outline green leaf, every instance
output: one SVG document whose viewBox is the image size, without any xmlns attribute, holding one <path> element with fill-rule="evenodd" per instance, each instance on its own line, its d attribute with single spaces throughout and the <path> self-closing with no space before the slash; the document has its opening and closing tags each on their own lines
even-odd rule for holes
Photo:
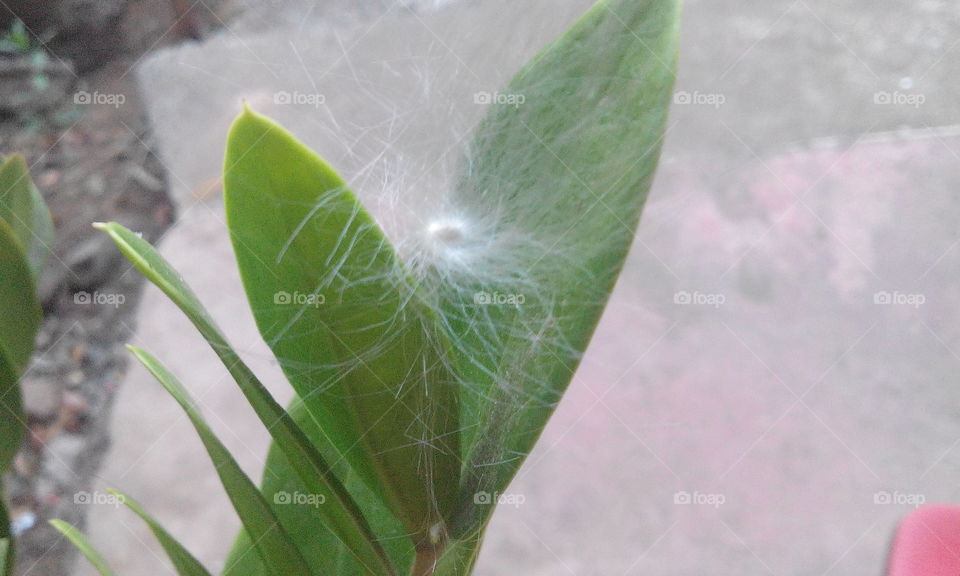
<svg viewBox="0 0 960 576">
<path fill-rule="evenodd" d="M 274 442 L 268 455 L 260 489 L 274 505 L 274 511 L 318 574 L 324 573 L 345 576 L 356 575 L 369 576 L 381 574 L 374 566 L 364 566 L 330 530 L 317 511 L 327 505 L 310 499 L 311 494 L 292 469 L 282 451 Z M 344 460 L 340 460 L 333 470 L 362 507 L 363 516 L 369 520 L 376 536 L 385 546 L 395 565 L 404 568 L 411 564 L 414 549 L 406 537 L 406 531 L 394 516 L 364 484 Z M 238 538 L 226 564 L 225 576 L 263 576 L 267 573 L 261 561 L 249 552 L 251 544 L 249 537 L 243 531 Z M 329 461 L 336 461 L 336 451 L 298 398 L 291 403 L 289 410 L 291 416 Z"/>
<path fill-rule="evenodd" d="M 113 571 L 111 570 L 102 556 L 92 545 L 82 532 L 72 525 L 60 520 L 51 520 L 50 524 L 70 540 L 73 544 L 83 555 L 98 572 L 102 576 L 113 576 Z"/>
<path fill-rule="evenodd" d="M 21 246 L 14 236 L 10 226 L 0 219 L 0 474 L 5 474 L 22 442 L 25 429 L 21 408 L 21 395 L 18 382 L 28 363 L 42 316 L 40 305 L 35 294 L 35 285 Z"/>
<path fill-rule="evenodd" d="M 8 468 L 23 438 L 25 428 L 22 424 L 22 419 L 20 407 L 21 397 L 17 380 L 7 365 L 2 353 L 0 353 L 0 398 L 0 465 L 0 474 L 4 474 Z M 0 576 L 6 576 L 13 573 L 15 552 L 10 518 L 6 505 L 6 499 L 1 481 L 0 484 L 0 538 L 6 543 L 3 556 L 0 560 Z"/>
<path fill-rule="evenodd" d="M 146 523 L 166 552 L 169 558 L 180 576 L 210 576 L 210 574 L 194 556 L 187 550 L 133 499 L 118 491 L 111 490 L 120 500 Z"/>
<path fill-rule="evenodd" d="M 42 311 L 35 292 L 35 285 L 52 231 L 52 225 L 45 204 L 33 185 L 22 157 L 14 156 L 0 164 L 0 476 L 6 475 L 23 440 L 26 428 L 22 411 L 22 398 L 19 381 L 29 362 L 42 318 Z M 14 564 L 14 543 L 10 528 L 10 518 L 5 505 L 3 489 L 0 482 L 0 538 L 3 542 L 0 563 L 0 576 L 12 573 Z"/>
<path fill-rule="evenodd" d="M 531 449 L 569 383 L 594 330 L 625 259 L 656 168 L 674 82 L 679 16 L 679 0 L 613 0 L 598 2 L 582 19 L 520 71 L 502 93 L 514 95 L 517 105 L 493 105 L 469 146 L 453 201 L 467 220 L 485 221 L 484 240 L 512 258 L 507 269 L 478 266 L 456 282 L 441 283 L 439 307 L 458 351 L 458 375 L 463 382 L 462 412 L 464 473 L 454 531 L 458 537 L 483 527 L 494 507 L 473 504 L 477 492 L 498 493 L 505 488 Z M 519 305 L 476 305 L 477 293 L 512 295 Z"/>
<path fill-rule="evenodd" d="M 9 471 L 13 460 L 23 441 L 26 430 L 25 420 L 22 411 L 22 397 L 20 388 L 18 384 L 18 374 L 5 358 L 5 354 L 0 350 L 0 475 L 5 474 Z"/>
<path fill-rule="evenodd" d="M 34 339 L 39 328 L 42 313 L 35 294 L 35 285 L 21 245 L 14 235 L 12 228 L 5 221 L 0 221 L 0 301 L 0 346 L 0 350 L 18 376 L 25 370 L 34 347 Z"/>
<path fill-rule="evenodd" d="M 0 538 L 0 575 L 5 576 L 12 571 L 12 563 L 8 563 L 8 559 L 13 557 L 7 555 L 10 550 L 10 540 L 7 538 Z"/>
<path fill-rule="evenodd" d="M 381 567 L 382 573 L 391 574 L 396 573 L 380 543 L 376 541 L 359 507 L 348 492 L 332 473 L 331 467 L 236 353 L 220 332 L 211 318 L 190 289 L 176 272 L 150 244 L 118 223 L 96 224 L 99 229 L 106 231 L 131 262 L 181 309 L 211 346 L 232 376 L 266 428 L 292 464 L 298 475 L 312 493 L 322 493 L 328 495 L 328 504 L 320 511 L 331 527 L 363 564 Z"/>
<path fill-rule="evenodd" d="M 436 568 L 436 576 L 460 576 L 472 574 L 483 541 L 484 531 L 480 530 L 471 535 L 452 542 L 446 550 Z"/>
<path fill-rule="evenodd" d="M 253 539 L 257 551 L 267 567 L 270 574 L 277 576 L 311 575 L 310 568 L 255 485 L 243 471 L 206 423 L 193 400 L 179 381 L 161 364 L 145 350 L 129 346 L 127 347 L 184 409 L 199 435 L 215 467 L 225 489 L 243 525 Z"/>
<path fill-rule="evenodd" d="M 13 574 L 15 557 L 13 536 L 11 532 L 10 518 L 5 503 L 5 496 L 0 488 L 0 576 L 7 576 Z"/>
<path fill-rule="evenodd" d="M 380 495 L 413 535 L 415 542 L 427 544 L 453 509 L 460 469 L 459 431 L 456 383 L 443 358 L 447 345 L 436 331 L 434 315 L 420 302 L 418 293 L 381 230 L 332 168 L 275 123 L 246 109 L 233 125 L 228 139 L 224 185 L 228 223 L 244 287 L 261 333 L 293 385 L 333 445 L 374 492 Z"/>
<path fill-rule="evenodd" d="M 5 159 L 0 166 L 0 219 L 8 223 L 26 253 L 34 279 L 38 279 L 45 261 L 51 250 L 53 239 L 53 224 L 47 207 L 29 175 L 29 169 L 23 157 L 18 154 Z"/>
</svg>

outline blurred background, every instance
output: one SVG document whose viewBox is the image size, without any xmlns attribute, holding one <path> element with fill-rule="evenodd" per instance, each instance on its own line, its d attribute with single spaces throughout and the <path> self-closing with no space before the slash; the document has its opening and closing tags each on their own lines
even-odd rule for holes
<svg viewBox="0 0 960 576">
<path fill-rule="evenodd" d="M 960 307 L 960 6 L 948 1 L 686 0 L 680 66 L 663 159 L 629 262 L 585 360 L 539 444 L 510 488 L 514 504 L 498 508 L 478 565 L 481 575 L 735 574 L 880 576 L 898 519 L 921 503 L 960 502 Z M 151 350 L 191 387 L 211 423 L 251 475 L 259 478 L 268 439 L 213 354 L 160 292 L 146 287 L 90 222 L 116 219 L 153 241 L 190 282 L 234 343 L 282 400 L 291 394 L 254 325 L 237 277 L 223 217 L 220 177 L 226 130 L 243 103 L 281 122 L 340 170 L 380 219 L 389 220 L 396 194 L 419 195 L 391 182 L 444 187 L 465 138 L 485 110 L 483 94 L 496 93 L 528 58 L 587 10 L 590 0 L 328 0 L 61 0 L 46 2 L 6 0 L 0 8 L 0 153 L 23 152 L 57 222 L 56 256 L 40 285 L 47 315 L 35 360 L 23 383 L 31 435 L 6 483 L 20 540 L 19 576 L 92 575 L 45 522 L 57 517 L 82 524 L 120 575 L 174 574 L 148 530 L 105 492 L 118 487 L 142 502 L 211 569 L 219 570 L 239 524 L 200 443 L 178 407 L 141 368 L 128 364 L 122 345 L 130 341 Z"/>
</svg>

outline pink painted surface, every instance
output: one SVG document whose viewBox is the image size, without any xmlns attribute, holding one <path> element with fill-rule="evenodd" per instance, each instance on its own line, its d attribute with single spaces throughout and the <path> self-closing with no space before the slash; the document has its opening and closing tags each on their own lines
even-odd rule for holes
<svg viewBox="0 0 960 576">
<path fill-rule="evenodd" d="M 960 572 L 960 506 L 931 506 L 918 509 L 905 517 L 900 526 L 893 544 L 887 576 L 957 576 Z"/>
</svg>

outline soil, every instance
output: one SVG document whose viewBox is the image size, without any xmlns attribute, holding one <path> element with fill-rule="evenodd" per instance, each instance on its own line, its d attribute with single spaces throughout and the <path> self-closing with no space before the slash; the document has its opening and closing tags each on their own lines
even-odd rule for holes
<svg viewBox="0 0 960 576">
<path fill-rule="evenodd" d="M 21 381 L 29 436 L 4 482 L 17 539 L 17 576 L 59 576 L 71 573 L 76 555 L 69 544 L 47 522 L 56 517 L 83 528 L 88 504 L 107 495 L 91 494 L 89 489 L 111 442 L 108 434 L 111 406 L 129 360 L 123 345 L 132 339 L 143 280 L 105 236 L 90 226 L 95 221 L 118 221 L 155 243 L 174 220 L 174 211 L 167 195 L 166 170 L 151 148 L 151 131 L 138 97 L 133 69 L 145 52 L 198 35 L 209 28 L 212 14 L 177 14 L 172 3 L 139 1 L 127 3 L 122 14 L 107 13 L 117 40 L 108 46 L 96 42 L 97 62 L 91 62 L 85 42 L 51 44 L 34 50 L 46 61 L 66 64 L 73 78 L 66 85 L 47 83 L 37 98 L 27 98 L 20 108 L 0 108 L 0 153 L 25 155 L 35 182 L 52 210 L 57 236 L 39 287 L 45 314 L 33 362 Z M 39 101 L 56 103 L 32 109 L 29 101 Z M 84 30 L 71 30 L 72 39 Z M 91 22 L 93 29 L 106 23 Z"/>
</svg>

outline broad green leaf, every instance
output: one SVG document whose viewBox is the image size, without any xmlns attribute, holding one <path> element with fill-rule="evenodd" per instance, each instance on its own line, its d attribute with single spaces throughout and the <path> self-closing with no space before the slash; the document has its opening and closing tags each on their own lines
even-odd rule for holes
<svg viewBox="0 0 960 576">
<path fill-rule="evenodd" d="M 47 207 L 29 175 L 29 169 L 23 157 L 18 154 L 5 159 L 0 166 L 0 219 L 8 223 L 26 253 L 34 279 L 38 278 L 51 248 L 53 239 L 53 224 Z"/>
<path fill-rule="evenodd" d="M 453 509 L 460 464 L 457 386 L 444 361 L 447 346 L 437 332 L 433 313 L 423 306 L 416 290 L 382 231 L 333 169 L 279 126 L 247 109 L 234 123 L 228 139 L 224 183 L 227 219 L 243 283 L 260 331 L 303 401 L 332 443 L 373 491 L 381 496 L 418 542 L 426 542 Z"/>
<path fill-rule="evenodd" d="M 21 245 L 14 235 L 12 227 L 0 220 L 0 301 L 0 353 L 4 354 L 18 376 L 25 370 L 34 347 L 34 338 L 39 327 L 42 314 L 35 292 L 35 285 Z"/>
<path fill-rule="evenodd" d="M 25 163 L 21 156 L 13 156 L 0 163 L 0 477 L 7 473 L 24 437 L 26 427 L 22 413 L 22 397 L 18 381 L 28 365 L 42 317 L 42 311 L 35 293 L 35 286 L 52 234 L 52 224 L 46 207 L 31 180 Z M 0 481 L 0 540 L 2 547 L 0 562 L 0 576 L 12 573 L 14 564 L 14 543 L 3 489 Z"/>
<path fill-rule="evenodd" d="M 303 483 L 314 493 L 322 493 L 328 495 L 328 504 L 321 512 L 330 527 L 343 540 L 365 565 L 381 565 L 381 574 L 396 574 L 382 546 L 376 541 L 368 524 L 350 494 L 333 474 L 330 466 L 232 348 L 194 294 L 177 273 L 152 246 L 137 235 L 116 223 L 95 225 L 100 229 L 106 231 L 131 262 L 181 309 L 211 346 L 232 376 L 277 444 L 288 458 Z"/>
<path fill-rule="evenodd" d="M 35 294 L 35 285 L 21 246 L 14 236 L 10 226 L 0 219 L 0 474 L 6 473 L 22 441 L 25 427 L 21 411 L 21 395 L 18 382 L 28 363 L 42 316 L 40 305 Z"/>
<path fill-rule="evenodd" d="M 119 497 L 122 502 L 142 519 L 148 526 L 162 546 L 180 576 L 210 576 L 210 574 L 196 558 L 187 550 L 133 499 L 117 491 L 110 491 Z"/>
<path fill-rule="evenodd" d="M 200 437 L 215 467 L 225 489 L 244 527 L 253 539 L 255 548 L 268 569 L 269 574 L 277 576 L 305 576 L 311 574 L 310 568 L 256 486 L 243 471 L 207 424 L 188 392 L 172 374 L 150 354 L 144 350 L 129 346 L 127 347 L 184 409 Z"/>
<path fill-rule="evenodd" d="M 98 572 L 102 576 L 113 576 L 113 572 L 109 567 L 102 555 L 95 549 L 83 533 L 78 529 L 70 524 L 60 520 L 51 520 L 50 524 L 70 540 L 73 544 Z"/>
<path fill-rule="evenodd" d="M 533 446 L 570 381 L 595 328 L 627 254 L 657 163 L 674 82 L 680 0 L 605 0 L 598 3 L 566 33 L 532 60 L 501 92 L 517 96 L 518 105 L 493 105 L 477 130 L 461 172 L 453 203 L 465 219 L 486 222 L 483 241 L 510 255 L 509 267 L 478 265 L 453 282 L 441 281 L 439 306 L 452 342 L 459 348 L 457 373 L 463 382 L 462 413 L 464 474 L 454 532 L 459 536 L 482 528 L 494 506 L 473 504 L 479 492 L 494 494 L 505 488 Z M 490 297 L 477 303 L 476 294 L 502 295 L 505 305 Z"/>
<path fill-rule="evenodd" d="M 322 516 L 316 512 L 327 503 L 318 503 L 292 470 L 282 451 L 274 442 L 269 451 L 260 489 L 274 506 L 274 511 L 309 561 L 316 573 L 329 573 L 341 576 L 368 576 L 381 574 L 374 566 L 363 566 L 349 550 L 327 527 Z M 392 514 L 352 471 L 342 458 L 333 469 L 360 505 L 364 516 L 369 519 L 377 538 L 382 542 L 401 573 L 405 573 L 413 558 L 413 547 L 403 527 Z M 252 543 L 245 532 L 241 532 L 226 564 L 225 576 L 266 576 L 265 568 L 255 555 L 248 553 Z M 290 415 L 329 461 L 337 461 L 336 450 L 329 442 L 298 398 L 291 403 L 289 410 Z"/>
</svg>

